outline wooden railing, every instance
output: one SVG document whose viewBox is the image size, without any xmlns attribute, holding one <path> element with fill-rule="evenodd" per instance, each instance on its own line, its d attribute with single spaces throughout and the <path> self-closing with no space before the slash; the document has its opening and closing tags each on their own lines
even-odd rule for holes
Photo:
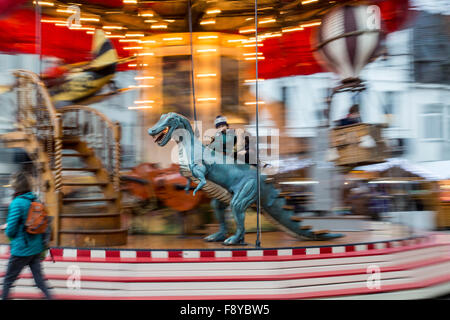
<svg viewBox="0 0 450 320">
<path fill-rule="evenodd" d="M 44 196 L 47 207 L 51 216 L 53 216 L 55 224 L 54 231 L 54 238 L 58 246 L 59 242 L 59 216 L 62 209 L 62 123 L 61 115 L 55 109 L 45 86 L 35 73 L 25 70 L 15 70 L 13 73 L 16 78 L 15 90 L 17 94 L 16 124 L 19 130 L 33 136 L 37 142 L 41 153 L 46 154 L 46 160 L 36 154 L 30 154 L 36 168 L 34 188 L 37 193 Z"/>
<path fill-rule="evenodd" d="M 62 144 L 61 115 L 56 112 L 50 97 L 44 85 L 36 74 L 32 72 L 24 70 L 17 70 L 13 72 L 17 80 L 16 84 L 17 96 L 17 117 L 16 122 L 20 129 L 35 136 L 45 147 L 45 151 L 48 157 L 49 165 L 53 172 L 55 185 L 54 184 L 55 191 L 61 191 L 62 183 Z"/>
<path fill-rule="evenodd" d="M 97 110 L 86 106 L 75 105 L 57 109 L 62 114 L 63 132 L 63 137 L 72 136 L 79 137 L 88 144 L 89 147 L 94 150 L 95 154 L 101 161 L 105 169 L 109 172 L 111 181 L 113 182 L 114 190 L 119 193 L 120 187 L 120 173 L 121 157 L 120 152 L 121 128 L 119 122 L 113 122 L 103 114 Z"/>
</svg>

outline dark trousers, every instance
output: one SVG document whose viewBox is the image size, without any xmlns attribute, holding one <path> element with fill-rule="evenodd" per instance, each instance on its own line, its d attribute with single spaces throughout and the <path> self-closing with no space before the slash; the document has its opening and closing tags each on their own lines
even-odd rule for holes
<svg viewBox="0 0 450 320">
<path fill-rule="evenodd" d="M 15 256 L 11 255 L 8 264 L 6 273 L 4 279 L 3 283 L 2 300 L 7 300 L 9 292 L 12 285 L 17 278 L 24 267 L 29 266 L 31 270 L 34 280 L 37 286 L 45 295 L 46 299 L 51 299 L 51 295 L 43 277 L 41 266 L 40 254 L 29 256 Z"/>
</svg>

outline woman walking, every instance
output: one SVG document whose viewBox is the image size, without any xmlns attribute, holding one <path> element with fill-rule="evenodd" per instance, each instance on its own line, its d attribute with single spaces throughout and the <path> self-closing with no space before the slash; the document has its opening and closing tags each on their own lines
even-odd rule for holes
<svg viewBox="0 0 450 320">
<path fill-rule="evenodd" d="M 38 199 L 31 191 L 30 178 L 25 174 L 21 172 L 13 175 L 11 181 L 11 186 L 14 191 L 13 200 L 9 207 L 5 233 L 10 239 L 10 253 L 11 253 L 3 283 L 2 299 L 7 300 L 11 286 L 17 278 L 24 267 L 29 266 L 31 270 L 34 280 L 37 286 L 44 294 L 47 299 L 51 299 L 51 295 L 43 277 L 41 263 L 41 253 L 44 251 L 43 234 L 30 234 L 26 232 L 25 227 L 29 209 L 32 202 Z"/>
</svg>

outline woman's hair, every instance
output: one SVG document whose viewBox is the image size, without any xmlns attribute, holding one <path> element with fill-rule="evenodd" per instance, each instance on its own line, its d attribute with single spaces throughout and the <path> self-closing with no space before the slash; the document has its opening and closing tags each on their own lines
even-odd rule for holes
<svg viewBox="0 0 450 320">
<path fill-rule="evenodd" d="M 26 174 L 22 172 L 17 172 L 11 176 L 10 183 L 15 195 L 26 193 L 31 191 L 31 182 L 30 177 Z"/>
</svg>

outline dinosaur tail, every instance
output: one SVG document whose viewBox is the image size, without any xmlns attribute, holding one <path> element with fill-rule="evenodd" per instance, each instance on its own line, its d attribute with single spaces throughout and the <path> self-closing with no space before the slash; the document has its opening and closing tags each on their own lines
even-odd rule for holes
<svg viewBox="0 0 450 320">
<path fill-rule="evenodd" d="M 327 230 L 314 230 L 309 226 L 303 225 L 301 219 L 295 215 L 294 209 L 287 205 L 286 199 L 280 191 L 275 188 L 269 178 L 262 176 L 261 183 L 261 204 L 266 218 L 281 230 L 300 240 L 329 240 L 342 237 L 342 234 L 329 233 Z M 232 196 L 226 189 L 208 180 L 203 189 L 210 197 L 229 204 Z M 186 167 L 180 166 L 180 173 L 194 182 L 198 184 L 199 180 L 193 176 L 190 170 Z"/>
<path fill-rule="evenodd" d="M 294 237 L 303 240 L 328 240 L 343 237 L 343 234 L 331 233 L 327 230 L 313 230 L 311 226 L 303 225 L 301 218 L 295 215 L 293 206 L 288 205 L 285 197 L 280 190 L 276 189 L 273 184 L 271 178 L 261 178 L 261 204 L 266 218 L 272 223 L 282 230 Z"/>
</svg>

